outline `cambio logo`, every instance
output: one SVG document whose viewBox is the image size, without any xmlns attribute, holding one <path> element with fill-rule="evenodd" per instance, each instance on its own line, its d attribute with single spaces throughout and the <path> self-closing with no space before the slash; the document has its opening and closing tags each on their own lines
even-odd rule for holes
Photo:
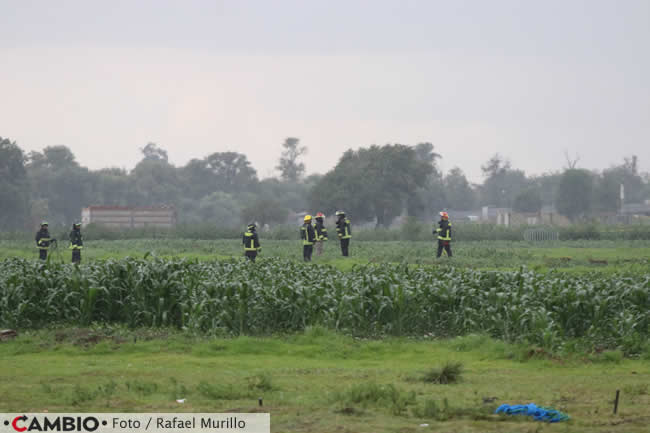
<svg viewBox="0 0 650 433">
<path fill-rule="evenodd" d="M 39 431 L 82 432 L 93 432 L 99 428 L 100 422 L 97 418 L 91 416 L 87 417 L 49 417 L 47 416 L 30 418 L 25 415 L 14 418 L 12 421 L 3 421 L 6 426 L 10 425 L 15 431 L 20 433 L 24 432 Z M 106 425 L 107 421 L 102 421 L 101 425 Z"/>
</svg>

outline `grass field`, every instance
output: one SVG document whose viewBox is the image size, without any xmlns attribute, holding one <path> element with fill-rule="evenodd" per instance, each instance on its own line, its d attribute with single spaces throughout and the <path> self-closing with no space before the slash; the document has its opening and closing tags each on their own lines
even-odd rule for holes
<svg viewBox="0 0 650 433">
<path fill-rule="evenodd" d="M 327 242 L 323 257 L 314 257 L 314 262 L 329 264 L 345 270 L 356 264 L 379 263 L 405 263 L 431 265 L 441 265 L 489 269 L 516 269 L 523 265 L 539 271 L 558 269 L 577 271 L 623 271 L 642 272 L 650 266 L 650 241 L 564 241 L 535 243 L 508 241 L 460 242 L 452 244 L 454 255 L 453 260 L 436 259 L 434 242 L 410 242 L 400 241 L 388 242 L 358 241 L 352 240 L 350 257 L 342 259 L 337 241 Z M 84 260 L 132 257 L 142 257 L 149 252 L 160 257 L 183 257 L 210 260 L 242 256 L 242 245 L 236 240 L 205 241 L 176 239 L 168 240 L 140 240 L 86 241 L 83 253 Z M 302 261 L 302 241 L 262 240 L 263 250 L 259 259 L 277 257 Z M 0 241 L 0 260 L 11 257 L 34 258 L 39 254 L 33 244 L 16 241 Z M 54 260 L 70 261 L 70 253 L 63 241 L 57 252 L 52 253 Z"/>
<path fill-rule="evenodd" d="M 361 340 L 337 335 L 316 326 L 300 334 L 263 338 L 208 339 L 162 330 L 129 331 L 118 329 L 59 329 L 24 335 L 13 341 L 0 344 L 0 412 L 76 412 L 95 411 L 174 412 L 269 411 L 274 432 L 552 432 L 650 432 L 650 361 L 623 359 L 619 352 L 607 352 L 599 355 L 559 359 L 522 346 L 510 345 L 477 335 L 448 340 L 414 339 Z M 558 408 L 572 417 L 565 425 L 547 425 L 522 417 L 493 416 L 494 408 L 503 403 L 532 403 Z M 459 383 L 437 384 L 423 380 L 429 371 L 450 362 L 462 363 Z M 618 415 L 612 415 L 612 401 L 617 388 L 622 392 Z M 263 408 L 259 407 L 258 398 L 263 398 Z"/>
<path fill-rule="evenodd" d="M 453 244 L 455 258 L 436 260 L 433 242 L 352 242 L 351 258 L 341 258 L 335 241 L 327 244 L 325 256 L 313 259 L 326 267 L 303 266 L 300 241 L 265 241 L 257 269 L 245 268 L 238 241 L 153 240 L 87 241 L 83 266 L 77 271 L 70 265 L 39 268 L 32 244 L 0 240 L 0 323 L 22 323 L 13 313 L 22 296 L 30 300 L 20 308 L 34 325 L 17 326 L 18 338 L 0 342 L 0 412 L 46 411 L 53 412 L 177 412 L 270 411 L 273 432 L 638 432 L 650 432 L 650 343 L 648 339 L 650 276 L 650 241 L 470 242 Z M 441 335 L 407 333 L 409 337 L 390 337 L 396 323 L 416 331 L 422 322 L 419 299 L 449 299 L 451 309 L 466 308 L 426 326 L 440 327 Z M 494 416 L 497 405 L 533 403 L 562 410 L 571 416 L 570 422 L 548 425 L 523 417 Z M 315 316 L 328 327 L 303 322 L 299 312 L 331 307 L 319 300 L 318 292 L 346 308 L 349 323 L 363 324 L 372 316 L 374 332 L 337 328 L 327 315 Z M 215 333 L 212 327 L 275 314 L 288 324 L 285 331 L 239 325 L 235 333 Z M 203 311 L 191 310 L 202 320 L 174 328 L 160 327 L 178 311 L 172 299 L 203 307 L 212 298 L 218 299 Z M 441 385 L 423 379 L 435 377 L 441 367 L 461 363 L 460 382 Z M 455 322 L 459 327 L 451 333 L 486 332 L 501 338 L 472 334 L 454 338 L 441 336 Z M 142 318 L 129 325 L 117 317 L 127 307 Z M 327 276 L 327 292 L 306 281 Z M 111 313 L 101 313 L 111 298 L 123 304 Z M 51 260 L 69 262 L 69 250 L 62 248 Z M 615 390 L 622 391 L 618 415 L 612 415 Z M 95 294 L 92 287 L 105 287 L 107 295 Z M 214 320 L 222 309 L 234 315 Z M 28 262 L 12 261 L 12 256 L 32 259 Z M 445 316 L 441 306 L 430 314 Z M 337 286 L 337 278 L 353 287 Z M 250 300 L 243 304 L 243 286 Z M 486 318 L 484 325 L 471 318 Z"/>
</svg>

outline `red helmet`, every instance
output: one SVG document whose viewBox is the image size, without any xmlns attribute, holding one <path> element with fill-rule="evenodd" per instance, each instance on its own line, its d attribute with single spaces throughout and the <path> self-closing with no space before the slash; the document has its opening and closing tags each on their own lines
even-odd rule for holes
<svg viewBox="0 0 650 433">
<path fill-rule="evenodd" d="M 316 215 L 316 218 L 324 218 L 324 214 L 322 212 L 318 212 Z"/>
<path fill-rule="evenodd" d="M 442 211 L 441 210 L 440 215 L 443 219 L 448 219 L 449 217 L 448 213 L 444 211 Z"/>
</svg>

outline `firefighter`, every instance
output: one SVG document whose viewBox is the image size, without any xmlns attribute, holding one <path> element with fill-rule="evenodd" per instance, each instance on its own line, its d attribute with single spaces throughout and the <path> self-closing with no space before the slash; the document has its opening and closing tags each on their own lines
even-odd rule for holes
<svg viewBox="0 0 650 433">
<path fill-rule="evenodd" d="M 313 250 L 313 246 L 316 239 L 316 235 L 313 226 L 311 222 L 312 218 L 311 215 L 306 215 L 304 218 L 304 222 L 301 228 L 301 238 L 303 241 L 303 257 L 305 262 L 311 261 Z"/>
<path fill-rule="evenodd" d="M 317 256 L 320 256 L 322 253 L 324 244 L 328 239 L 327 230 L 324 225 L 324 215 L 322 212 L 318 212 L 315 219 L 316 219 L 315 229 L 316 235 L 316 248 Z"/>
<path fill-rule="evenodd" d="M 450 247 L 451 237 L 451 227 L 452 225 L 449 219 L 448 213 L 443 211 L 444 212 L 440 212 L 441 219 L 438 223 L 439 227 L 434 229 L 433 234 L 438 236 L 438 243 L 437 258 L 441 257 L 443 249 L 447 252 L 447 257 L 452 257 L 452 252 Z"/>
<path fill-rule="evenodd" d="M 77 264 L 81 263 L 81 249 L 83 249 L 83 240 L 80 229 L 81 229 L 81 223 L 78 222 L 73 224 L 72 229 L 69 235 L 70 243 L 69 247 L 72 251 L 72 263 Z"/>
<path fill-rule="evenodd" d="M 261 248 L 257 232 L 256 231 L 256 223 L 251 223 L 247 226 L 247 230 L 243 236 L 243 242 L 245 255 L 249 261 L 254 262 L 258 252 L 261 252 Z"/>
<path fill-rule="evenodd" d="M 340 240 L 341 251 L 343 256 L 346 257 L 349 255 L 349 245 L 351 237 L 351 232 L 350 221 L 345 215 L 345 211 L 337 211 L 336 214 L 337 217 L 336 226 L 337 235 Z"/>
<path fill-rule="evenodd" d="M 39 257 L 42 261 L 47 259 L 48 251 L 50 245 L 56 242 L 56 239 L 50 237 L 48 228 L 48 224 L 45 220 L 41 224 L 40 230 L 36 234 L 35 239 L 37 247 L 39 250 Z"/>
</svg>

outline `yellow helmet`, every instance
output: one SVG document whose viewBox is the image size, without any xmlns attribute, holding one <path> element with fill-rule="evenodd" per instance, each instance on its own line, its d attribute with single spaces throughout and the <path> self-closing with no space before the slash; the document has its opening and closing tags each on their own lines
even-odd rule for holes
<svg viewBox="0 0 650 433">
<path fill-rule="evenodd" d="M 307 221 L 311 221 L 312 218 L 311 215 L 307 214 L 308 215 L 305 215 L 304 219 L 305 223 Z"/>
</svg>

